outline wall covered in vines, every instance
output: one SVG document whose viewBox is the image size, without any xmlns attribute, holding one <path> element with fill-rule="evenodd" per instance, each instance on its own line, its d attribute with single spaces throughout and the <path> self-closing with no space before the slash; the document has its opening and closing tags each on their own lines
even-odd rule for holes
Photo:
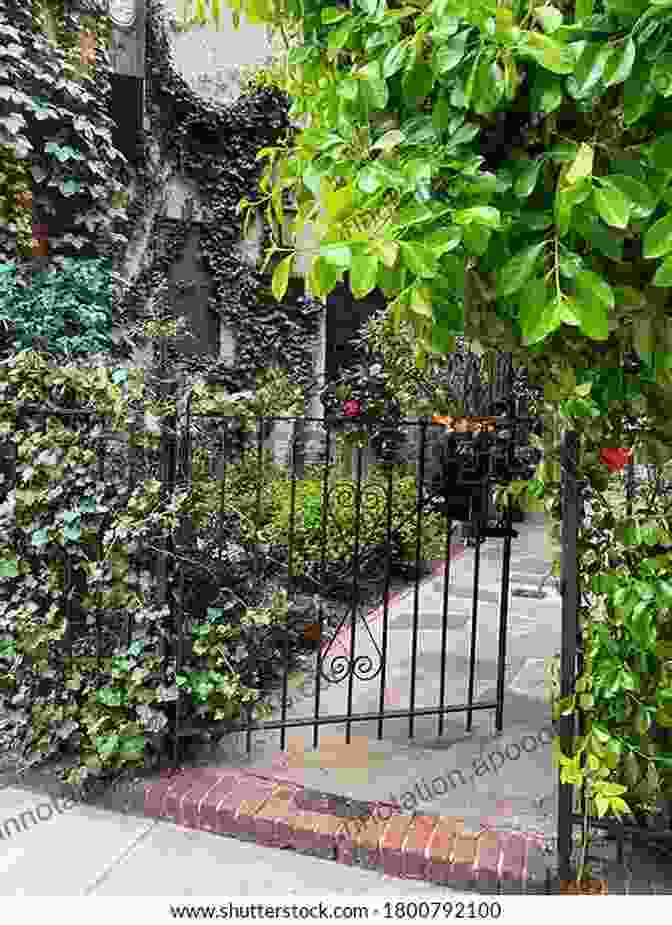
<svg viewBox="0 0 672 925">
<path fill-rule="evenodd" d="M 256 153 L 291 130 L 287 98 L 282 91 L 261 79 L 250 83 L 238 99 L 223 104 L 201 96 L 191 88 L 175 67 L 164 3 L 150 0 L 147 12 L 147 106 L 150 126 L 146 162 L 138 167 L 138 189 L 145 192 L 141 200 L 129 204 L 130 223 L 139 221 L 160 185 L 152 180 L 167 165 L 180 179 L 196 190 L 201 222 L 200 260 L 214 283 L 209 305 L 236 340 L 235 362 L 218 362 L 216 344 L 207 356 L 188 356 L 169 346 L 171 357 L 193 373 L 205 367 L 225 375 L 232 389 L 252 388 L 257 372 L 275 362 L 291 372 L 291 378 L 309 388 L 312 384 L 315 343 L 319 332 L 320 304 L 297 293 L 296 288 L 279 303 L 271 294 L 270 274 L 250 265 L 237 250 L 244 234 L 237 206 L 241 199 L 255 197 L 261 172 Z M 140 320 L 149 299 L 167 280 L 170 268 L 180 260 L 189 234 L 189 220 L 167 220 L 161 208 L 156 212 L 147 240 L 153 243 L 151 256 L 117 301 L 115 316 L 120 324 L 132 324 Z M 262 247 L 267 243 L 269 228 L 263 227 Z"/>
</svg>

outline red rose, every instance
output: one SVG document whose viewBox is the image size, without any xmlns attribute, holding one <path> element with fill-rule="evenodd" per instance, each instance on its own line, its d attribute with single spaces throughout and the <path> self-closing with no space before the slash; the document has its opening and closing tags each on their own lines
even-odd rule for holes
<svg viewBox="0 0 672 925">
<path fill-rule="evenodd" d="M 611 472 L 616 472 L 622 470 L 631 459 L 633 450 L 624 448 L 603 448 L 600 453 L 600 460 L 608 467 Z"/>
<path fill-rule="evenodd" d="M 360 414 L 361 407 L 359 401 L 355 399 L 350 399 L 343 404 L 343 412 L 346 416 L 350 417 L 354 417 Z"/>
</svg>

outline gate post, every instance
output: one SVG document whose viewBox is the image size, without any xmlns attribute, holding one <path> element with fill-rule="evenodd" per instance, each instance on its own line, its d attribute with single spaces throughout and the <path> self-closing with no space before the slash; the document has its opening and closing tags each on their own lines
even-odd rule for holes
<svg viewBox="0 0 672 925">
<path fill-rule="evenodd" d="M 562 642 L 560 676 L 560 698 L 572 697 L 576 678 L 579 633 L 578 613 L 579 593 L 577 547 L 580 514 L 580 494 L 577 476 L 578 441 L 576 431 L 569 431 L 564 434 L 561 457 L 562 501 L 561 566 L 562 622 Z M 574 786 L 559 783 L 558 812 L 558 857 L 560 878 L 566 880 L 571 878 L 571 864 L 574 804 Z M 575 715 L 560 717 L 560 742 L 563 753 L 569 752 L 572 746 L 575 730 Z"/>
</svg>

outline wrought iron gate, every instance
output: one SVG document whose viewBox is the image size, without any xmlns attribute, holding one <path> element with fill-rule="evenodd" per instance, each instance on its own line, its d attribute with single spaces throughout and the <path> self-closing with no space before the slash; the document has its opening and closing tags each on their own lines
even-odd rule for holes
<svg viewBox="0 0 672 925">
<path fill-rule="evenodd" d="M 324 436 L 320 497 L 313 510 L 319 510 L 320 560 L 297 564 L 300 512 L 297 500 L 302 481 L 297 476 L 295 451 L 292 455 L 290 528 L 286 546 L 257 544 L 257 562 L 261 579 L 265 561 L 274 560 L 291 596 L 306 592 L 320 592 L 309 621 L 303 615 L 303 628 L 312 631 L 315 642 L 312 706 L 308 715 L 290 716 L 289 662 L 284 665 L 278 718 L 254 722 L 251 708 L 246 722 L 222 724 L 221 732 L 245 731 L 248 754 L 252 747 L 252 733 L 280 729 L 280 748 L 285 751 L 287 729 L 313 726 L 313 747 L 317 748 L 320 728 L 326 725 L 345 725 L 347 744 L 354 724 L 375 721 L 378 740 L 383 738 L 385 721 L 408 720 L 408 737 L 414 738 L 417 717 L 436 717 L 438 736 L 442 736 L 448 714 L 466 714 L 466 729 L 471 730 L 475 711 L 494 711 L 497 731 L 502 731 L 503 721 L 511 545 L 516 536 L 509 508 L 497 523 L 489 520 L 487 500 L 493 485 L 532 476 L 533 452 L 525 444 L 530 421 L 507 414 L 492 417 L 492 432 L 457 432 L 442 443 L 450 483 L 437 493 L 436 460 L 428 459 L 431 432 L 444 434 L 443 426 L 426 421 L 393 423 L 380 434 L 377 473 L 363 479 L 362 450 L 358 450 L 354 476 L 334 483 L 331 447 L 334 440 L 333 420 L 311 419 L 294 420 L 293 450 L 296 446 L 299 423 L 321 428 Z M 456 524 L 471 518 L 476 538 L 468 628 L 466 696 L 458 702 L 449 702 L 446 671 L 449 625 L 449 583 Z M 439 691 L 433 706 L 418 706 L 416 684 L 423 615 L 420 610 L 421 584 L 433 569 L 425 554 L 428 522 L 441 524 L 438 559 L 444 560 L 440 573 L 433 574 L 443 581 L 442 593 Z M 482 541 L 503 540 L 501 582 L 499 598 L 496 697 L 479 701 L 476 686 Z M 390 593 L 394 572 L 404 571 L 412 592 L 407 708 L 390 710 L 386 700 L 391 621 Z M 351 526 L 354 539 L 350 548 L 335 543 L 341 554 L 329 560 L 327 550 L 330 535 L 342 536 L 344 524 Z M 360 686 L 375 695 L 376 709 L 356 712 L 353 703 Z M 379 639 L 375 639 L 364 613 L 372 604 L 372 586 L 381 621 Z M 323 604 L 328 596 L 341 602 L 343 611 L 335 625 L 329 623 Z M 337 712 L 329 708 L 330 693 L 341 684 L 346 708 Z M 411 483 L 415 487 L 412 512 L 398 500 Z M 415 444 L 414 466 L 400 465 L 407 444 Z M 259 422 L 258 445 L 260 461 L 269 418 Z M 193 733 L 193 728 L 179 728 L 174 732 L 177 740 Z M 265 476 L 259 472 L 259 493 Z M 287 654 L 291 632 L 287 627 Z M 455 500 L 466 499 L 462 509 Z"/>
</svg>

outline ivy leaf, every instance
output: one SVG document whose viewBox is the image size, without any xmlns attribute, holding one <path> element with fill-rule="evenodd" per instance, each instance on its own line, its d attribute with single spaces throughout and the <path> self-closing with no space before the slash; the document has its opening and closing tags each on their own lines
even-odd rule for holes
<svg viewBox="0 0 672 925">
<path fill-rule="evenodd" d="M 292 262 L 294 258 L 294 254 L 290 254 L 279 262 L 275 268 L 273 273 L 271 286 L 273 295 L 278 302 L 282 301 L 286 293 L 288 287 L 289 277 Z"/>
<path fill-rule="evenodd" d="M 353 255 L 350 277 L 350 283 L 352 292 L 355 298 L 359 299 L 363 298 L 371 292 L 376 286 L 379 262 L 379 260 L 375 255 Z"/>
<path fill-rule="evenodd" d="M 615 48 L 611 53 L 604 67 L 602 78 L 604 85 L 608 87 L 624 82 L 630 76 L 635 61 L 636 53 L 636 46 L 631 36 L 629 36 L 621 48 Z"/>
<path fill-rule="evenodd" d="M 627 228 L 632 208 L 632 202 L 617 188 L 595 188 L 592 193 L 598 214 L 608 225 L 621 229 Z"/>
<path fill-rule="evenodd" d="M 672 211 L 665 216 L 654 223 L 647 231 L 644 237 L 643 248 L 643 256 L 647 259 L 651 259 L 663 256 L 669 253 L 672 249 Z"/>
<path fill-rule="evenodd" d="M 0 560 L 0 578 L 11 578 L 18 577 L 19 573 L 18 566 L 18 559 L 10 559 L 8 560 Z"/>
<path fill-rule="evenodd" d="M 608 283 L 597 274 L 587 270 L 582 270 L 576 274 L 575 281 L 577 296 L 576 305 L 582 329 L 589 338 L 596 340 L 607 340 L 609 336 L 608 314 L 609 310 L 613 310 L 615 303 L 614 295 Z"/>
<path fill-rule="evenodd" d="M 525 249 L 508 261 L 501 269 L 498 282 L 498 292 L 501 297 L 506 297 L 519 291 L 533 275 L 538 258 L 544 247 L 544 242 L 542 241 Z"/>
<path fill-rule="evenodd" d="M 37 546 L 42 546 L 47 544 L 49 540 L 48 532 L 46 528 L 42 528 L 34 531 L 31 535 L 31 541 L 32 545 Z"/>
<path fill-rule="evenodd" d="M 668 256 L 658 268 L 652 281 L 651 285 L 659 287 L 672 287 L 672 256 Z"/>
</svg>

